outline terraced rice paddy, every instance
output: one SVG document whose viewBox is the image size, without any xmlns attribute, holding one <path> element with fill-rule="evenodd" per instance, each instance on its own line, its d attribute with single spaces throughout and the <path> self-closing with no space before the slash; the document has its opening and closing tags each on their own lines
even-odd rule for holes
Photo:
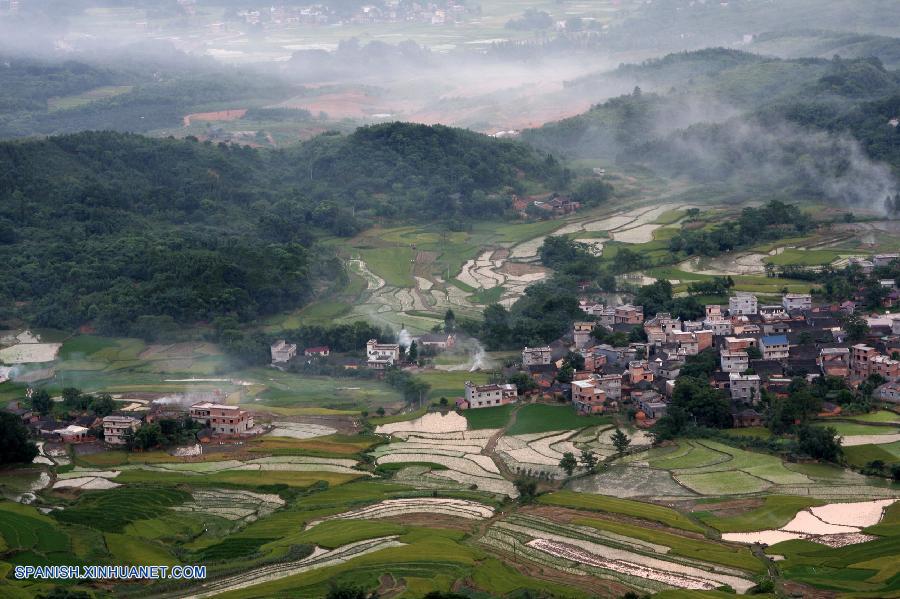
<svg viewBox="0 0 900 599">
<path fill-rule="evenodd" d="M 491 527 L 481 541 L 485 545 L 510 552 L 543 565 L 564 571 L 617 579 L 646 592 L 653 592 L 673 587 L 678 588 L 706 590 L 727 584 L 739 592 L 744 592 L 754 585 L 748 572 L 698 560 L 687 560 L 674 555 L 667 546 L 581 526 L 559 524 L 535 517 L 514 515 L 505 519 Z"/>
<path fill-rule="evenodd" d="M 797 513 L 795 517 L 779 529 L 737 533 L 723 533 L 722 538 L 729 541 L 745 543 L 757 543 L 772 545 L 785 541 L 797 539 L 804 539 L 832 547 L 840 547 L 876 540 L 875 536 L 863 534 L 863 529 L 878 524 L 881 520 L 885 509 L 895 503 L 895 499 L 862 502 L 838 503 L 812 507 Z"/>
</svg>

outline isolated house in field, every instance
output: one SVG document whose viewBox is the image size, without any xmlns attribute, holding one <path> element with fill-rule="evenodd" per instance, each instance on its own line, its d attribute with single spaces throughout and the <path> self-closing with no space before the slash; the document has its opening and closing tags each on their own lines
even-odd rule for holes
<svg viewBox="0 0 900 599">
<path fill-rule="evenodd" d="M 552 351 L 549 346 L 530 348 L 526 346 L 522 351 L 522 365 L 526 368 L 531 366 L 548 365 L 551 363 L 552 355 Z"/>
<path fill-rule="evenodd" d="M 111 415 L 103 418 L 103 423 L 104 439 L 106 443 L 113 445 L 124 445 L 126 442 L 126 437 L 129 432 L 136 431 L 141 425 L 141 421 L 136 418 L 129 416 L 123 416 Z"/>
<path fill-rule="evenodd" d="M 429 348 L 441 351 L 448 349 L 452 349 L 455 345 L 456 341 L 456 337 L 451 333 L 431 333 L 422 336 L 417 339 L 420 348 Z"/>
<path fill-rule="evenodd" d="M 297 355 L 297 345 L 288 343 L 285 340 L 281 339 L 272 344 L 270 347 L 272 364 L 285 363 L 289 361 Z"/>
<path fill-rule="evenodd" d="M 200 424 L 211 429 L 214 435 L 232 435 L 247 434 L 254 426 L 253 416 L 248 412 L 236 406 L 204 402 L 191 405 L 190 412 L 191 419 Z"/>
<path fill-rule="evenodd" d="M 383 370 L 391 366 L 400 359 L 400 348 L 399 344 L 391 343 L 392 344 L 379 343 L 377 339 L 372 339 L 367 342 L 366 350 L 368 367 L 377 370 Z"/>
<path fill-rule="evenodd" d="M 477 385 L 470 381 L 466 381 L 465 386 L 465 402 L 456 404 L 463 409 L 473 409 L 498 406 L 514 402 L 517 398 L 517 390 L 515 385 L 509 384 L 499 384 Z"/>
<path fill-rule="evenodd" d="M 309 347 L 304 350 L 304 356 L 309 357 L 326 357 L 330 355 L 330 350 L 329 346 L 317 346 L 315 347 Z"/>
</svg>

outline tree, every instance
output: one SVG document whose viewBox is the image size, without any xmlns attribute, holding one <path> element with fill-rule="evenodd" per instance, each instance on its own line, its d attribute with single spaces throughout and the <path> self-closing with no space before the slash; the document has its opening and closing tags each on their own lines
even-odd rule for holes
<svg viewBox="0 0 900 599">
<path fill-rule="evenodd" d="M 566 472 L 568 476 L 571 476 L 578 465 L 578 461 L 572 452 L 565 452 L 562 458 L 559 463 L 559 466 Z"/>
<path fill-rule="evenodd" d="M 44 389 L 34 390 L 31 397 L 31 405 L 33 410 L 41 415 L 45 415 L 49 413 L 52 407 L 52 401 L 48 392 Z"/>
<path fill-rule="evenodd" d="M 630 438 L 622 431 L 617 427 L 612 437 L 612 442 L 618 453 L 620 455 L 624 454 L 631 442 Z"/>
<path fill-rule="evenodd" d="M 110 415 L 115 409 L 115 403 L 110 394 L 105 393 L 95 396 L 91 401 L 90 408 L 93 413 L 99 417 L 104 417 Z"/>
<path fill-rule="evenodd" d="M 900 463 L 896 463 L 892 465 L 890 470 L 892 479 L 896 481 L 900 482 Z"/>
<path fill-rule="evenodd" d="M 514 483 L 515 488 L 519 493 L 519 499 L 520 503 L 529 503 L 534 499 L 537 493 L 537 485 L 535 481 L 524 479 L 517 479 Z"/>
<path fill-rule="evenodd" d="M 417 362 L 418 358 L 418 347 L 416 342 L 412 341 L 407 351 L 407 359 L 413 363 Z"/>
<path fill-rule="evenodd" d="M 379 417 L 383 417 L 385 415 L 385 411 L 384 407 L 379 407 L 378 409 L 377 407 L 376 413 Z"/>
<path fill-rule="evenodd" d="M 332 584 L 329 589 L 325 599 L 377 599 L 377 593 L 369 593 L 362 588 L 347 584 Z"/>
<path fill-rule="evenodd" d="M 842 323 L 842 328 L 850 340 L 857 341 L 864 339 L 868 333 L 869 329 L 867 321 L 861 316 L 855 313 L 852 313 L 845 316 Z"/>
<path fill-rule="evenodd" d="M 163 440 L 162 432 L 159 424 L 154 423 L 152 424 L 146 424 L 137 429 L 134 433 L 130 435 L 126 434 L 126 443 L 130 449 L 134 449 L 147 450 L 160 444 Z"/>
<path fill-rule="evenodd" d="M 508 383 L 516 385 L 517 393 L 521 395 L 533 389 L 537 388 L 537 384 L 529 374 L 523 372 L 519 372 L 510 376 L 507 380 Z"/>
<path fill-rule="evenodd" d="M 751 346 L 746 349 L 746 352 L 749 360 L 755 360 L 762 359 L 762 352 L 757 346 Z"/>
<path fill-rule="evenodd" d="M 444 331 L 448 333 L 453 332 L 456 327 L 456 319 L 455 314 L 452 309 L 448 308 L 444 316 Z"/>
<path fill-rule="evenodd" d="M 726 428 L 731 426 L 732 420 L 729 402 L 721 391 L 712 387 L 706 378 L 696 378 L 688 376 L 678 376 L 672 396 L 671 406 L 681 407 L 698 425 L 713 428 Z"/>
<path fill-rule="evenodd" d="M 570 351 L 565 357 L 563 363 L 564 367 L 568 366 L 574 370 L 574 371 L 583 370 L 585 366 L 585 359 L 583 355 L 579 353 Z"/>
<path fill-rule="evenodd" d="M 837 432 L 833 427 L 819 427 L 803 426 L 798 429 L 797 440 L 798 449 L 802 452 L 816 459 L 834 462 L 838 462 L 843 452 Z"/>
<path fill-rule="evenodd" d="M 38 453 L 37 446 L 30 440 L 28 431 L 18 416 L 8 412 L 0 412 L 0 465 L 22 463 L 30 463 Z"/>
<path fill-rule="evenodd" d="M 592 450 L 582 450 L 581 455 L 579 460 L 582 468 L 592 475 L 596 470 L 599 460 L 596 455 Z"/>
</svg>

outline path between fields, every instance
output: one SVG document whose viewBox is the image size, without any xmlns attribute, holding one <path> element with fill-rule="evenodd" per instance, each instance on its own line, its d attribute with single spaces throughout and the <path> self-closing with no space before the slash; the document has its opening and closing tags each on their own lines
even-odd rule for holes
<svg viewBox="0 0 900 599">
<path fill-rule="evenodd" d="M 506 424 L 490 437 L 481 453 L 491 458 L 495 463 L 500 471 L 501 475 L 508 480 L 513 481 L 517 478 L 509 468 L 505 461 L 496 453 L 496 446 L 500 438 L 505 434 L 508 429 L 516 423 L 518 411 L 526 404 L 520 402 L 512 410 Z"/>
</svg>

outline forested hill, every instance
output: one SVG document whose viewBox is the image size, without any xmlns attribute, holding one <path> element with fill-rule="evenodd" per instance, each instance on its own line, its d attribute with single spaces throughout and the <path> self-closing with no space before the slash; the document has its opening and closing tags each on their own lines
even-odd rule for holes
<svg viewBox="0 0 900 599">
<path fill-rule="evenodd" d="M 69 327 L 91 321 L 103 332 L 126 332 L 140 316 L 164 317 L 187 323 L 227 314 L 246 319 L 295 307 L 309 298 L 313 265 L 319 257 L 313 242 L 319 234 L 350 235 L 382 218 L 434 222 L 503 216 L 513 189 L 551 187 L 565 182 L 566 173 L 555 161 L 519 144 L 448 128 L 396 123 L 364 128 L 349 136 L 326 135 L 294 148 L 273 151 L 107 132 L 90 132 L 46 139 L 0 143 L 0 253 L 5 267 L 0 275 L 0 304 L 11 312 L 0 316 L 21 316 L 38 326 Z"/>
</svg>

